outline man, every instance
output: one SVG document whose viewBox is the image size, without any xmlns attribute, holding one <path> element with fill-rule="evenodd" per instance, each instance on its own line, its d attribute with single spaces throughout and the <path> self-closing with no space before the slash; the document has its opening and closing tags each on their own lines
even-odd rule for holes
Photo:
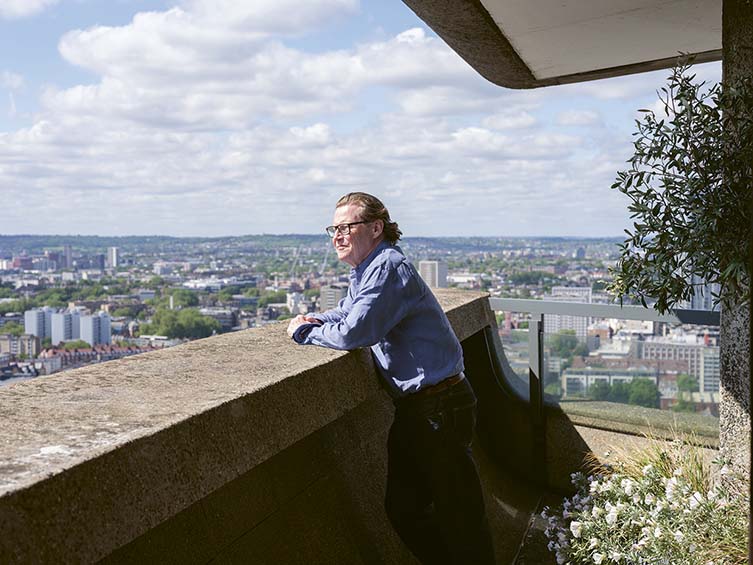
<svg viewBox="0 0 753 565">
<path fill-rule="evenodd" d="M 298 344 L 311 344 L 343 350 L 370 347 L 383 384 L 394 400 L 396 410 L 388 441 L 387 515 L 401 538 L 422 563 L 494 563 L 492 546 L 485 515 L 481 488 L 470 448 L 475 418 L 476 398 L 463 373 L 462 349 L 435 297 L 396 244 L 402 234 L 380 200 L 366 193 L 355 192 L 345 195 L 337 202 L 332 226 L 326 229 L 340 260 L 352 266 L 347 296 L 332 310 L 307 316 L 298 316 L 290 321 L 287 332 Z"/>
</svg>

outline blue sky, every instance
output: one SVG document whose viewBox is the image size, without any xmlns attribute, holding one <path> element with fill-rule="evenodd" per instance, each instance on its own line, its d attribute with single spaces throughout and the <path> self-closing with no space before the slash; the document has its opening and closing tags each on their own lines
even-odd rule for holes
<svg viewBox="0 0 753 565">
<path fill-rule="evenodd" d="M 531 91 L 502 90 L 478 76 L 399 1 L 312 0 L 302 3 L 289 0 L 156 2 L 143 0 L 0 0 L 0 233 L 224 235 L 255 233 L 316 233 L 331 220 L 333 203 L 342 193 L 361 189 L 381 196 L 406 235 L 505 235 L 616 236 L 629 224 L 624 197 L 608 188 L 629 154 L 636 109 L 656 106 L 656 93 L 669 71 Z M 718 81 L 721 66 L 717 62 L 697 68 L 700 77 Z"/>
</svg>

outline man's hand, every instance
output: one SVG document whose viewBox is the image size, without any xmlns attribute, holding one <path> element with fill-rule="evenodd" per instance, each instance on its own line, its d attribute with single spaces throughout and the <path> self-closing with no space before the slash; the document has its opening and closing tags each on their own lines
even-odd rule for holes
<svg viewBox="0 0 753 565">
<path fill-rule="evenodd" d="M 317 325 L 321 325 L 321 321 L 315 318 L 302 315 L 297 315 L 296 317 L 290 320 L 287 330 L 288 335 L 292 338 L 295 332 L 301 325 L 308 324 L 312 323 Z"/>
</svg>

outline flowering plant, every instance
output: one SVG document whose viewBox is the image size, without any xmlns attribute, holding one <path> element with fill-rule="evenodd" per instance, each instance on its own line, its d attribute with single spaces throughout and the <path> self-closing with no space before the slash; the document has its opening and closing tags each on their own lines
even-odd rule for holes
<svg viewBox="0 0 753 565">
<path fill-rule="evenodd" d="M 546 506 L 541 516 L 549 522 L 545 533 L 549 540 L 548 549 L 555 553 L 558 564 L 633 564 L 714 565 L 747 563 L 748 492 L 743 479 L 734 473 L 721 461 L 715 461 L 713 469 L 705 463 L 697 449 L 675 441 L 668 450 L 655 441 L 651 449 L 607 465 L 601 465 L 592 474 L 574 473 L 571 477 L 577 493 L 553 510 Z"/>
</svg>

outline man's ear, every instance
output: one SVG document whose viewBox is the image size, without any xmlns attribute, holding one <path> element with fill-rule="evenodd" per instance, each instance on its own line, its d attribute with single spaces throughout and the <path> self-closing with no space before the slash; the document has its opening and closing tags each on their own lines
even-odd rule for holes
<svg viewBox="0 0 753 565">
<path fill-rule="evenodd" d="M 381 236 L 384 230 L 384 222 L 381 220 L 377 220 L 375 221 L 374 222 L 374 229 L 373 234 L 375 239 Z"/>
</svg>

